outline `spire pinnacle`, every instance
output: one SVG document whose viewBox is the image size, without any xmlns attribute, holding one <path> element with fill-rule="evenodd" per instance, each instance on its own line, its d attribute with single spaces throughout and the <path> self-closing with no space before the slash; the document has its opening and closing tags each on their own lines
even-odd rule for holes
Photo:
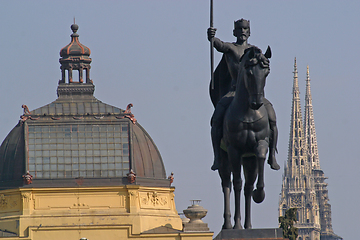
<svg viewBox="0 0 360 240">
<path fill-rule="evenodd" d="M 311 81 L 310 80 L 309 73 L 309 65 L 307 65 L 307 80 Z"/>
<path fill-rule="evenodd" d="M 315 124 L 313 110 L 311 91 L 310 85 L 309 66 L 307 66 L 306 90 L 305 101 L 305 110 L 304 123 L 305 135 L 308 146 L 308 157 L 311 164 L 312 169 L 320 169 L 320 163 L 318 153 L 318 148 L 316 136 Z"/>
<path fill-rule="evenodd" d="M 294 63 L 294 68 L 293 75 L 294 73 L 293 80 L 293 98 L 300 99 L 299 96 L 300 93 L 299 89 L 298 80 L 298 76 L 297 65 L 296 58 L 295 56 Z"/>
<path fill-rule="evenodd" d="M 297 63 L 296 58 L 295 56 L 294 63 L 294 70 L 293 74 L 294 72 L 294 77 L 297 77 L 298 72 L 297 69 Z"/>
<path fill-rule="evenodd" d="M 292 110 L 290 128 L 289 144 L 288 155 L 288 160 L 287 167 L 291 174 L 293 174 L 301 169 L 305 169 L 306 161 L 304 155 L 306 151 L 306 147 L 304 139 L 304 132 L 302 118 L 300 99 L 300 94 L 298 82 L 298 75 L 296 58 L 295 57 L 294 64 L 293 89 Z"/>
</svg>

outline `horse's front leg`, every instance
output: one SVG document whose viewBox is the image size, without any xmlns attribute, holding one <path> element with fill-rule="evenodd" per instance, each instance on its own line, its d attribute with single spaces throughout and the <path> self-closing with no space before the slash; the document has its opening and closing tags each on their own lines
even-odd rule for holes
<svg viewBox="0 0 360 240">
<path fill-rule="evenodd" d="M 256 188 L 253 193 L 253 199 L 256 203 L 260 203 L 264 200 L 265 196 L 264 185 L 264 164 L 269 145 L 268 144 L 265 140 L 262 140 L 258 142 L 257 152 L 256 155 L 257 155 L 257 159 L 258 177 Z"/>
<path fill-rule="evenodd" d="M 229 160 L 231 161 L 233 172 L 233 182 L 235 201 L 235 208 L 234 221 L 235 223 L 233 228 L 236 229 L 242 229 L 241 222 L 240 201 L 240 195 L 242 186 L 241 173 L 241 156 L 239 152 L 232 147 L 228 147 Z"/>
<path fill-rule="evenodd" d="M 252 228 L 251 221 L 251 197 L 253 192 L 254 184 L 256 180 L 257 174 L 257 168 L 256 157 L 249 157 L 243 159 L 243 165 L 245 181 L 244 191 L 245 201 L 245 219 L 244 228 L 246 229 L 250 229 Z"/>
<path fill-rule="evenodd" d="M 224 216 L 223 214 L 224 221 L 224 225 L 223 223 L 222 229 L 230 229 L 232 228 L 231 221 L 230 202 L 230 197 L 231 187 L 229 186 L 224 187 L 223 185 L 224 204 Z"/>
</svg>

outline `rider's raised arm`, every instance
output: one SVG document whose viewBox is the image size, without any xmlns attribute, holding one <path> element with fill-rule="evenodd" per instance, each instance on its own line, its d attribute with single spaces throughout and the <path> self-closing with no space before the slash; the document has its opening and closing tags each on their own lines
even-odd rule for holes
<svg viewBox="0 0 360 240">
<path fill-rule="evenodd" d="M 219 52 L 225 53 L 229 52 L 230 48 L 232 44 L 227 42 L 224 42 L 219 39 L 215 37 L 214 38 L 214 45 L 215 49 Z"/>
<path fill-rule="evenodd" d="M 209 42 L 212 38 L 214 42 L 214 46 L 216 50 L 220 52 L 225 53 L 229 51 L 231 46 L 231 43 L 221 41 L 220 39 L 215 37 L 216 29 L 217 28 L 208 28 L 207 33 Z"/>
</svg>

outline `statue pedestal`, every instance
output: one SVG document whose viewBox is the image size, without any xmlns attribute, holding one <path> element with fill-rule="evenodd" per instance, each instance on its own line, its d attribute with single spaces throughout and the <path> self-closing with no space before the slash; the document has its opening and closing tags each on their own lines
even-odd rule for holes
<svg viewBox="0 0 360 240">
<path fill-rule="evenodd" d="M 281 228 L 269 228 L 267 229 L 242 229 L 238 230 L 232 229 L 224 229 L 213 239 L 216 240 L 252 240 L 250 239 L 257 240 L 277 240 L 284 239 L 283 237 L 283 233 Z"/>
</svg>

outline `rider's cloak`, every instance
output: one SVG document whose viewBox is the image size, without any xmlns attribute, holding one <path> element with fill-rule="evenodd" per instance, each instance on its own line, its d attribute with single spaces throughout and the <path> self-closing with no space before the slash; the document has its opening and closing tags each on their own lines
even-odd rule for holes
<svg viewBox="0 0 360 240">
<path fill-rule="evenodd" d="M 214 84 L 214 89 L 212 89 L 212 85 L 210 81 L 210 97 L 212 102 L 214 106 L 215 107 L 222 97 L 228 93 L 230 91 L 231 87 L 232 80 L 226 61 L 224 53 L 222 57 L 222 58 L 214 72 L 214 80 L 213 78 Z"/>
</svg>

